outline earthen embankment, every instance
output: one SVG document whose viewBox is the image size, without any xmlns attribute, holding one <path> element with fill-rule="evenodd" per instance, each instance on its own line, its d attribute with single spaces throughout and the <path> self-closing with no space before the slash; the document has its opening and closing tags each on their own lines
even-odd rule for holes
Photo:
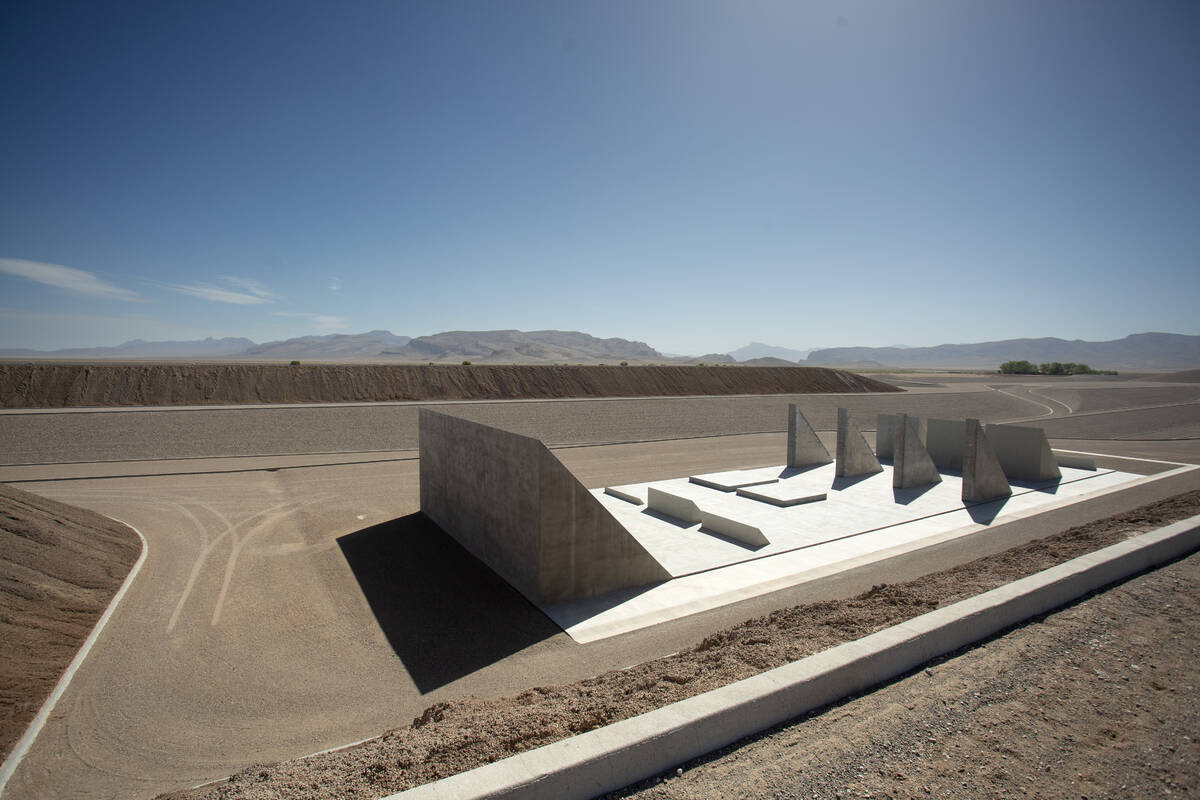
<svg viewBox="0 0 1200 800">
<path fill-rule="evenodd" d="M 74 364 L 36 363 L 28 364 L 0 364 L 0 397 L 5 408 L 143 405 L 172 405 L 506 399 L 872 392 L 901 391 L 889 384 L 842 370 L 808 367 L 437 365 L 359 365 L 337 364 L 303 365 L 233 364 Z"/>
</svg>

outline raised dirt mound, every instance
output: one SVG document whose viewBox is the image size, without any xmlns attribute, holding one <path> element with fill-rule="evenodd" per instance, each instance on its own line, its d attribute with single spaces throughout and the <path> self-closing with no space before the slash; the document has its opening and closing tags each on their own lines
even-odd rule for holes
<svg viewBox="0 0 1200 800">
<path fill-rule="evenodd" d="M 40 407 L 331 402 L 357 402 L 541 398 L 883 392 L 902 391 L 886 383 L 837 369 L 792 367 L 442 365 L 318 365 L 168 364 L 40 364 L 0 364 L 0 393 L 5 407 Z"/>
<path fill-rule="evenodd" d="M 785 608 L 721 631 L 676 654 L 567 685 L 534 687 L 515 696 L 492 699 L 468 697 L 432 705 L 410 724 L 350 748 L 288 762 L 248 767 L 222 782 L 159 796 L 163 800 L 260 800 L 283 797 L 305 800 L 379 797 L 485 764 L 681 700 L 824 650 L 1150 530 L 1196 514 L 1200 506 L 1200 491 L 1191 491 L 908 582 L 875 587 L 855 597 Z M 1034 735 L 1062 735 L 1061 726 L 1046 726 Z M 1095 732 L 1076 728 L 1069 732 L 1082 740 Z M 1047 686 L 1059 685 L 1055 676 L 1045 676 Z"/>
<path fill-rule="evenodd" d="M 0 758 L 11 750 L 50 693 L 122 583 L 141 551 L 140 540 L 131 529 L 93 512 L 49 500 L 0 484 L 0 643 Z"/>
</svg>

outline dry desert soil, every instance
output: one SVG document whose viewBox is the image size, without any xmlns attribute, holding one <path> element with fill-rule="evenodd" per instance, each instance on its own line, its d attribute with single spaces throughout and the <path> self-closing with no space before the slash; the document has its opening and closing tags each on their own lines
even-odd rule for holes
<svg viewBox="0 0 1200 800">
<path fill-rule="evenodd" d="M 54 687 L 129 572 L 142 548 L 133 530 L 96 513 L 43 498 L 0 484 L 0 643 L 0 758 L 11 750 Z"/>
<path fill-rule="evenodd" d="M 1052 773 L 1055 783 L 1042 796 L 1090 795 L 1067 779 L 1087 761 L 1111 756 L 1110 747 L 1122 750 L 1127 760 L 1160 765 L 1150 769 L 1152 794 L 1196 785 L 1197 700 L 1186 684 L 1198 678 L 1193 670 L 1200 638 L 1200 576 L 1193 556 L 1182 573 L 1174 573 L 1137 612 L 1109 620 L 1089 643 L 1104 679 L 1074 673 L 1079 648 L 1063 650 L 1052 635 L 1021 650 L 1023 663 L 993 667 L 977 691 L 972 673 L 942 672 L 937 685 L 910 687 L 903 708 L 891 700 L 869 701 L 854 722 L 854 735 L 834 734 L 804 748 L 812 764 L 824 765 L 826 777 L 813 776 L 804 795 L 791 792 L 792 776 L 780 773 L 755 789 L 718 778 L 694 788 L 683 782 L 650 787 L 648 797 L 656 797 L 669 785 L 672 797 L 930 796 L 1001 796 L 1029 787 L 1024 775 Z M 250 766 L 220 783 L 160 796 L 166 800 L 256 800 L 260 798 L 375 798 L 496 760 L 680 700 L 837 645 L 1173 521 L 1200 513 L 1200 492 L 1193 491 L 906 583 L 877 586 L 856 597 L 783 609 L 717 633 L 674 655 L 568 685 L 535 687 L 516 696 L 498 699 L 467 698 L 432 705 L 408 725 L 353 748 L 284 763 Z M 1087 771 L 1106 796 L 1134 796 L 1117 787 L 1134 780 L 1115 767 Z M 880 747 L 905 749 L 901 765 L 894 768 L 879 753 L 854 750 L 876 730 L 893 732 Z M 999 789 L 978 793 L 965 790 L 964 782 L 994 779 Z M 1033 694 L 1015 692 L 1021 679 L 1038 686 Z M 842 794 L 841 781 L 863 788 L 859 795 Z M 1138 645 L 1137 653 L 1124 651 L 1126 633 Z M 834 710 L 828 720 L 842 720 L 848 712 Z M 1160 636 L 1170 637 L 1171 647 L 1160 648 Z M 1177 755 L 1191 762 L 1176 770 Z M 1154 602 L 1170 602 L 1161 614 Z M 1073 627 L 1063 637 L 1083 636 Z"/>
<path fill-rule="evenodd" d="M 874 392 L 901 391 L 885 382 L 844 371 L 815 367 L 599 366 L 457 365 L 393 365 L 145 364 L 0 363 L 0 397 L 5 407 L 15 408 L 284 403 L 508 399 Z"/>
</svg>

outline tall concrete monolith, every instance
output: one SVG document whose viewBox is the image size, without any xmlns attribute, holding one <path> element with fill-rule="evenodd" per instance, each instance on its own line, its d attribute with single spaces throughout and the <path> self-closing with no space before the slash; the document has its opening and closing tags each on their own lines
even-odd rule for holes
<svg viewBox="0 0 1200 800">
<path fill-rule="evenodd" d="M 986 435 L 1004 472 L 1009 480 L 1019 480 L 1041 482 L 1061 479 L 1061 472 L 1047 440 L 1044 430 L 1039 428 L 1000 424 L 987 424 Z"/>
<path fill-rule="evenodd" d="M 978 419 L 967 419 L 964 423 L 964 444 L 962 464 L 962 500 L 967 503 L 982 503 L 1010 496 L 1011 488 L 1004 470 L 991 445 L 988 437 Z"/>
<path fill-rule="evenodd" d="M 421 508 L 437 525 L 537 605 L 582 598 L 669 579 L 669 574 L 539 440 L 422 408 L 419 412 L 420 484 Z"/>
<path fill-rule="evenodd" d="M 876 443 L 875 452 L 877 457 L 881 459 L 895 459 L 894 442 L 897 414 L 877 414 Z M 926 440 L 926 424 L 924 420 L 918 420 L 918 427 L 919 437 L 923 444 Z"/>
<path fill-rule="evenodd" d="M 838 408 L 838 419 L 836 453 L 836 476 L 841 477 L 851 477 L 881 473 L 883 468 L 863 436 L 863 435 L 846 408 Z"/>
<path fill-rule="evenodd" d="M 941 470 L 959 471 L 963 469 L 965 433 L 965 422 L 961 420 L 950 420 L 931 418 L 927 420 L 927 429 L 925 441 L 926 448 L 935 465 Z"/>
<path fill-rule="evenodd" d="M 788 434 L 787 467 L 803 467 L 827 464 L 833 460 L 802 412 L 799 405 L 792 403 L 788 409 Z"/>
<path fill-rule="evenodd" d="M 906 489 L 940 483 L 942 478 L 920 437 L 919 419 L 903 414 L 896 414 L 893 437 L 893 488 Z"/>
</svg>

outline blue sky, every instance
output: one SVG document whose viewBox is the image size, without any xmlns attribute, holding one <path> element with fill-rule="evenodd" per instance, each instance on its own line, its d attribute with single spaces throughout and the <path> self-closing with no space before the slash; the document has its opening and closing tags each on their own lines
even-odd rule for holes
<svg viewBox="0 0 1200 800">
<path fill-rule="evenodd" d="M 1200 335 L 1200 3 L 1184 2 L 345 2 L 10 2 L 0 5 L 0 348 L 111 345 L 125 340 L 244 336 L 260 341 L 307 334 L 385 329 L 412 336 L 454 329 L 568 329 L 641 340 L 670 353 L 726 351 L 754 340 L 792 347 L 945 343 L 1031 336 L 1106 339 L 1152 330 Z"/>
</svg>

